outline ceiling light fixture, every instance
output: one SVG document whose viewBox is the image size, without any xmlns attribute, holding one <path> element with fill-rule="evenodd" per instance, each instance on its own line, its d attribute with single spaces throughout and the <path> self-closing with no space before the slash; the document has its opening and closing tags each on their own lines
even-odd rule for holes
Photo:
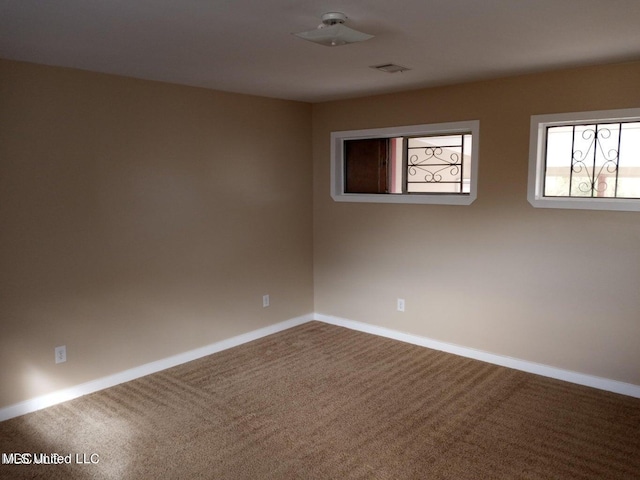
<svg viewBox="0 0 640 480">
<path fill-rule="evenodd" d="M 322 15 L 322 23 L 314 30 L 293 34 L 306 40 L 326 46 L 337 46 L 364 41 L 374 37 L 373 36 L 350 28 L 344 25 L 347 18 L 345 14 L 337 12 L 329 12 Z"/>
</svg>

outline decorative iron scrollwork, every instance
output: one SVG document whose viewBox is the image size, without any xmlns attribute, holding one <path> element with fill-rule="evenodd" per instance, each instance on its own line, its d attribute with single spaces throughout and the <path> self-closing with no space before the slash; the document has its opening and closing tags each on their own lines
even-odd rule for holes
<svg viewBox="0 0 640 480">
<path fill-rule="evenodd" d="M 617 148 L 611 148 L 605 152 L 604 142 L 612 137 L 611 126 L 596 125 L 591 128 L 585 128 L 580 135 L 584 141 L 588 142 L 584 151 L 580 149 L 573 149 L 572 154 L 570 184 L 570 196 L 573 191 L 573 177 L 575 173 L 578 178 L 586 175 L 587 180 L 578 181 L 577 188 L 582 194 L 581 196 L 604 196 L 609 186 L 610 174 L 615 175 L 613 182 L 616 189 L 619 155 L 620 140 L 618 137 Z M 576 126 L 573 127 L 574 145 L 575 147 Z M 619 133 L 621 124 L 616 124 Z M 612 196 L 616 196 L 614 191 Z"/>
<path fill-rule="evenodd" d="M 453 191 L 462 192 L 463 186 L 464 154 L 464 135 L 451 135 L 453 136 L 429 137 L 415 139 L 414 145 L 408 147 L 407 176 L 408 191 L 424 191 L 435 187 L 427 187 L 426 184 L 437 184 L 441 185 L 436 191 Z M 420 141 L 431 142 L 437 144 L 427 146 L 415 145 Z M 425 187 L 418 187 L 421 183 Z"/>
<path fill-rule="evenodd" d="M 448 159 L 442 156 L 444 150 L 440 147 L 428 147 L 424 149 L 425 159 L 420 160 L 418 155 L 411 155 L 409 162 L 409 176 L 418 176 L 418 170 L 424 173 L 424 181 L 427 183 L 438 183 L 443 181 L 442 172 L 450 168 L 449 173 L 452 177 L 458 176 L 461 170 L 460 154 L 451 151 Z M 440 161 L 440 163 L 429 163 L 434 161 Z"/>
</svg>

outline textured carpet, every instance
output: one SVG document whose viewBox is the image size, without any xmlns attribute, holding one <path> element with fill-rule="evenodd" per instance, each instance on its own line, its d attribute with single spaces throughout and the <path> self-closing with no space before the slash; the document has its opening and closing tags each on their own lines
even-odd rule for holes
<svg viewBox="0 0 640 480">
<path fill-rule="evenodd" d="M 257 341 L 59 405 L 0 423 L 0 453 L 19 452 L 59 454 L 65 465 L 0 465 L 0 478 L 93 479 L 454 479 L 640 479 L 640 400 L 549 379 L 318 322 L 312 322 Z"/>
</svg>

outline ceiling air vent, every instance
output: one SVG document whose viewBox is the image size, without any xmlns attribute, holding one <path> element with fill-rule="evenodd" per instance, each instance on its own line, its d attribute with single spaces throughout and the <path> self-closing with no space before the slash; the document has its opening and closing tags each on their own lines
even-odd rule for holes
<svg viewBox="0 0 640 480">
<path fill-rule="evenodd" d="M 382 64 L 384 65 L 371 66 L 370 68 L 376 69 L 383 72 L 390 73 L 403 72 L 411 69 L 409 69 L 409 68 L 394 64 Z"/>
</svg>

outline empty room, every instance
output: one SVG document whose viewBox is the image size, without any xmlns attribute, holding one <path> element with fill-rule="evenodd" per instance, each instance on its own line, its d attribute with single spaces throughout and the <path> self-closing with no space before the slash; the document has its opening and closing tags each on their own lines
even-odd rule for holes
<svg viewBox="0 0 640 480">
<path fill-rule="evenodd" d="M 640 479 L 640 3 L 636 0 L 472 0 L 335 2 L 158 0 L 125 2 L 6 0 L 0 8 L 0 479 L 97 479 Z"/>
</svg>

